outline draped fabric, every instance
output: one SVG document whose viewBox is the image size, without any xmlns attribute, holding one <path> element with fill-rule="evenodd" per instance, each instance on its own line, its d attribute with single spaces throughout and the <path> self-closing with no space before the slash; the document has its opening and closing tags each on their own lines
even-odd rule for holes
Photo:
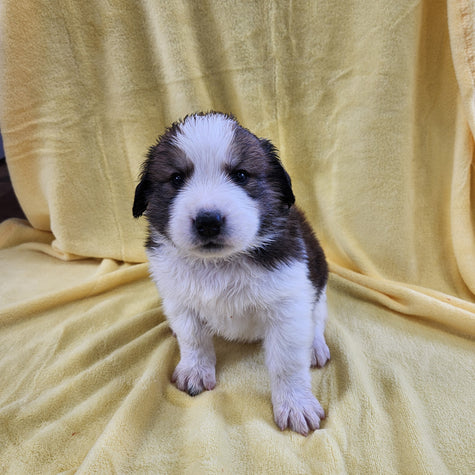
<svg viewBox="0 0 475 475">
<path fill-rule="evenodd" d="M 12 184 L 29 221 L 9 220 L 0 225 L 0 469 L 7 473 L 474 473 L 475 261 L 474 217 L 475 181 L 473 174 L 475 115 L 475 5 L 469 0 L 333 1 L 133 1 L 83 2 L 51 0 L 4 0 L 0 7 L 0 123 Z M 324 369 L 312 370 L 312 389 L 328 414 L 321 428 L 306 438 L 288 431 L 281 432 L 273 422 L 269 382 L 261 346 L 216 340 L 217 387 L 192 399 L 169 383 L 180 352 L 163 314 L 158 293 L 149 278 L 143 248 L 146 232 L 144 221 L 132 219 L 133 192 L 147 149 L 170 123 L 191 112 L 208 110 L 232 112 L 245 127 L 275 144 L 290 175 L 297 201 L 314 227 L 330 262 L 329 314 L 326 335 L 333 359 Z"/>
</svg>

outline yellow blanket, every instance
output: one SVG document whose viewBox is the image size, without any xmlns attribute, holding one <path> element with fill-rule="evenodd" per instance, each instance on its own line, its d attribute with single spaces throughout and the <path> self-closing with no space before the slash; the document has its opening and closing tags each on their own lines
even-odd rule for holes
<svg viewBox="0 0 475 475">
<path fill-rule="evenodd" d="M 474 140 L 475 122 L 475 6 L 470 0 L 296 1 L 112 1 L 4 0 L 0 7 L 0 122 L 13 184 L 30 224 L 13 219 L 0 225 L 0 472 L 14 474 L 29 473 L 475 473 L 475 344 Z M 269 383 L 261 347 L 217 340 L 217 388 L 192 399 L 169 383 L 180 353 L 160 308 L 159 296 L 149 278 L 143 250 L 145 224 L 132 218 L 133 189 L 147 148 L 167 124 L 190 112 L 210 109 L 233 112 L 245 126 L 275 142 L 293 179 L 297 199 L 316 228 L 330 262 L 328 341 L 333 358 L 327 367 L 312 372 L 314 391 L 328 414 L 321 429 L 307 437 L 278 430 L 272 419 Z"/>
</svg>

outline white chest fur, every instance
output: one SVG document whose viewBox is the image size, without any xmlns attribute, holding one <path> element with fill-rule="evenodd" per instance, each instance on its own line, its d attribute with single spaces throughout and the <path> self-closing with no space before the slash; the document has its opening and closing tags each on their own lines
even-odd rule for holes
<svg viewBox="0 0 475 475">
<path fill-rule="evenodd" d="M 174 247 L 166 244 L 147 251 L 150 263 L 150 271 L 162 298 L 165 312 L 173 325 L 173 315 L 183 312 L 192 312 L 215 333 L 230 339 L 252 340 L 262 338 L 272 318 L 276 318 L 277 310 L 288 300 L 299 300 L 305 309 L 312 304 L 314 292 L 307 276 L 307 269 L 305 263 L 296 261 L 289 264 L 282 265 L 277 269 L 269 270 L 246 259 L 235 259 L 227 262 L 207 261 L 202 259 L 186 258 L 179 254 Z"/>
</svg>

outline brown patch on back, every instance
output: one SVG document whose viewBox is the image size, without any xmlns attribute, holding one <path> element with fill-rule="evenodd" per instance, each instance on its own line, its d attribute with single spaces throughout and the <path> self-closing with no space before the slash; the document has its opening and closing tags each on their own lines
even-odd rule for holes
<svg viewBox="0 0 475 475">
<path fill-rule="evenodd" d="M 321 291 L 325 286 L 328 279 L 328 266 L 324 252 L 312 228 L 308 222 L 303 212 L 299 209 L 295 207 L 295 211 L 298 217 L 307 255 L 309 272 L 309 276 L 315 288 Z"/>
</svg>

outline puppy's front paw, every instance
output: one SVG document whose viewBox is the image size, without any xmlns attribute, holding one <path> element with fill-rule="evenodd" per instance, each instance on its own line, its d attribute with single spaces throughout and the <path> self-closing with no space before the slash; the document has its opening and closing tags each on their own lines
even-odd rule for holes
<svg viewBox="0 0 475 475">
<path fill-rule="evenodd" d="M 325 414 L 318 400 L 310 392 L 306 394 L 293 395 L 284 399 L 278 403 L 274 403 L 274 415 L 275 421 L 281 430 L 290 429 L 305 436 L 311 431 L 319 429 L 321 420 L 325 418 Z"/>
<path fill-rule="evenodd" d="M 213 390 L 216 384 L 215 369 L 213 365 L 202 365 L 188 366 L 180 361 L 172 376 L 172 381 L 176 384 L 177 388 L 187 393 L 191 396 L 195 396 L 206 390 Z"/>
<path fill-rule="evenodd" d="M 330 351 L 323 337 L 319 338 L 315 337 L 313 342 L 311 354 L 311 367 L 315 367 L 320 368 L 324 366 L 329 361 L 330 357 Z"/>
</svg>

